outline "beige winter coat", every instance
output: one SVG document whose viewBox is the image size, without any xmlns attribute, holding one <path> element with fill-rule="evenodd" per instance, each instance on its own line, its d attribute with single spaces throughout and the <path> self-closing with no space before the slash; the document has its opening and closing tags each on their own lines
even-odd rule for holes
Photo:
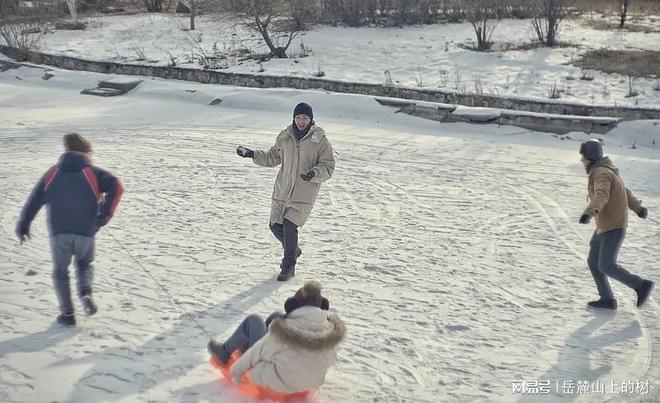
<svg viewBox="0 0 660 403">
<path fill-rule="evenodd" d="M 337 316 L 316 307 L 306 306 L 294 310 L 286 316 L 274 320 L 270 325 L 267 334 L 244 353 L 238 361 L 231 366 L 232 379 L 236 382 L 246 371 L 251 370 L 250 377 L 251 382 L 279 392 L 291 393 L 318 387 L 324 383 L 327 370 L 336 360 L 337 346 L 345 335 L 345 325 Z"/>
<path fill-rule="evenodd" d="M 592 168 L 589 176 L 588 185 L 588 193 L 590 201 L 583 213 L 595 217 L 596 225 L 598 233 L 600 233 L 619 228 L 626 228 L 628 223 L 628 207 L 637 214 L 642 208 L 641 204 L 636 198 L 631 191 L 626 188 L 616 169 L 608 157 L 605 157 Z"/>
<path fill-rule="evenodd" d="M 305 223 L 317 198 L 321 183 L 329 179 L 333 175 L 335 164 L 332 147 L 326 136 L 324 130 L 313 124 L 307 135 L 298 142 L 293 135 L 292 124 L 279 133 L 274 146 L 267 151 L 255 150 L 253 160 L 255 164 L 266 167 L 273 167 L 281 165 L 276 179 L 272 196 L 270 223 L 283 223 L 285 218 L 300 227 Z M 316 176 L 310 181 L 305 181 L 299 176 L 308 172 L 313 169 Z"/>
</svg>

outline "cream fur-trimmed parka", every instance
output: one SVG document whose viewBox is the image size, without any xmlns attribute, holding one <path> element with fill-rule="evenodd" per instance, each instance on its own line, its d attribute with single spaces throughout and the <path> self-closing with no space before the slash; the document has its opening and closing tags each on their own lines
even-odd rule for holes
<svg viewBox="0 0 660 403">
<path fill-rule="evenodd" d="M 303 306 L 273 321 L 268 328 L 268 333 L 243 354 L 239 360 L 231 367 L 231 375 L 235 383 L 240 380 L 246 371 L 250 371 L 250 383 L 261 385 L 278 392 L 291 393 L 318 387 L 324 383 L 327 371 L 336 360 L 338 344 L 344 339 L 346 332 L 345 323 L 336 315 L 314 306 Z"/>
</svg>

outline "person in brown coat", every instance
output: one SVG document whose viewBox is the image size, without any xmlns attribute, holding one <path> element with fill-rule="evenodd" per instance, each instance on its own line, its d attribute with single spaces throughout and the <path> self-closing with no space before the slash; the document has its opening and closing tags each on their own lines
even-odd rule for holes
<svg viewBox="0 0 660 403">
<path fill-rule="evenodd" d="M 626 230 L 628 223 L 628 209 L 633 210 L 640 218 L 647 219 L 648 211 L 624 184 L 617 169 L 609 158 L 603 156 L 602 144 L 597 140 L 590 140 L 581 144 L 580 150 L 581 160 L 589 176 L 588 185 L 588 198 L 589 202 L 578 222 L 582 224 L 587 224 L 595 217 L 596 229 L 591 239 L 588 260 L 588 265 L 597 287 L 601 299 L 587 303 L 589 307 L 613 310 L 617 308 L 617 302 L 614 297 L 607 277 L 613 278 L 635 290 L 637 295 L 637 307 L 641 307 L 648 299 L 655 285 L 652 281 L 644 279 L 627 271 L 617 263 L 617 256 L 626 234 Z"/>
<path fill-rule="evenodd" d="M 332 146 L 327 138 L 324 130 L 315 123 L 311 106 L 305 103 L 298 103 L 293 112 L 293 123 L 279 133 L 273 146 L 268 150 L 253 150 L 239 145 L 236 151 L 239 156 L 252 159 L 255 164 L 265 167 L 273 167 L 280 166 L 275 182 L 271 200 L 271 209 L 269 226 L 273 234 L 283 246 L 283 257 L 280 267 L 281 271 L 277 279 L 283 282 L 295 276 L 295 266 L 301 253 L 298 243 L 298 228 L 304 225 L 312 210 L 322 183 L 331 178 L 335 167 L 335 163 Z"/>
</svg>

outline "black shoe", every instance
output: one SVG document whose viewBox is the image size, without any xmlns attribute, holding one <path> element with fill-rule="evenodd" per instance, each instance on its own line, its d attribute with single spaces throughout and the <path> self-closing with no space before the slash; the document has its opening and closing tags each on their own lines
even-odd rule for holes
<svg viewBox="0 0 660 403">
<path fill-rule="evenodd" d="M 650 295 L 654 287 L 654 282 L 647 280 L 643 280 L 642 284 L 637 288 L 635 290 L 637 294 L 637 307 L 641 307 L 647 302 Z"/>
<path fill-rule="evenodd" d="M 588 302 L 588 306 L 592 308 L 601 309 L 617 310 L 617 303 L 616 299 L 605 299 L 601 298 L 601 299 L 594 301 Z"/>
<path fill-rule="evenodd" d="M 282 268 L 282 270 L 278 276 L 277 279 L 279 281 L 286 281 L 294 277 L 295 277 L 295 266 L 294 266 L 286 268 Z"/>
<path fill-rule="evenodd" d="M 97 313 L 98 309 L 94 301 L 91 296 L 92 295 L 86 295 L 81 298 L 81 302 L 86 315 L 91 316 Z"/>
<path fill-rule="evenodd" d="M 207 346 L 209 353 L 217 358 L 222 364 L 226 365 L 229 360 L 230 355 L 225 349 L 223 344 L 218 342 L 214 340 L 210 340 Z"/>
<path fill-rule="evenodd" d="M 56 321 L 60 324 L 67 326 L 74 326 L 76 325 L 76 321 L 75 316 L 72 312 L 71 314 L 64 315 L 66 314 L 61 314 L 57 316 Z"/>
</svg>

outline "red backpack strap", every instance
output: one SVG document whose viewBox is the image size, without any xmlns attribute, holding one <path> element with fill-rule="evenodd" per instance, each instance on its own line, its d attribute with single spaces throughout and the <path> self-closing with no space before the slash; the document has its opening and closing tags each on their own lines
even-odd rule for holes
<svg viewBox="0 0 660 403">
<path fill-rule="evenodd" d="M 47 172 L 45 176 L 44 183 L 44 191 L 46 191 L 54 179 L 59 169 L 58 165 L 53 165 Z"/>
<path fill-rule="evenodd" d="M 94 193 L 97 202 L 102 202 L 102 195 L 99 189 L 98 181 L 96 176 L 93 170 L 89 167 L 85 167 L 82 171 L 90 186 Z"/>
</svg>

